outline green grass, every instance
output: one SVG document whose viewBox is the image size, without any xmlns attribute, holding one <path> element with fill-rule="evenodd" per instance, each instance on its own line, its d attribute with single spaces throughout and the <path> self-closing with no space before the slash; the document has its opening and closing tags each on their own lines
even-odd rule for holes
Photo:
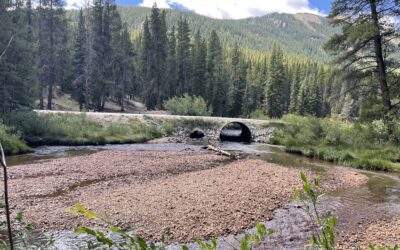
<svg viewBox="0 0 400 250">
<path fill-rule="evenodd" d="M 89 118 L 85 115 L 61 114 L 39 114 L 32 112 L 27 113 L 18 113 L 11 116 L 9 122 L 21 133 L 21 137 L 30 145 L 34 146 L 43 145 L 101 145 L 109 143 L 115 144 L 122 143 L 133 143 L 144 142 L 162 136 L 161 131 L 154 126 L 150 126 L 143 124 L 137 120 L 130 120 L 127 124 L 111 123 L 104 126 L 97 121 Z"/>
<path fill-rule="evenodd" d="M 0 122 L 0 141 L 2 145 L 6 155 L 16 154 L 20 154 L 30 152 L 31 150 L 21 138 L 17 131 L 16 130 L 12 128 L 7 126 Z"/>
<path fill-rule="evenodd" d="M 10 115 L 7 121 L 8 127 L 0 123 L 0 141 L 3 145 L 7 154 L 20 154 L 31 150 L 29 146 L 52 145 L 98 145 L 111 144 L 134 143 L 140 143 L 167 135 L 171 135 L 180 131 L 190 133 L 194 128 L 206 129 L 218 127 L 221 125 L 217 122 L 200 119 L 191 119 L 169 120 L 162 121 L 160 126 L 155 120 L 153 125 L 147 125 L 135 119 L 132 119 L 126 123 L 113 122 L 103 125 L 98 121 L 89 118 L 84 114 L 80 115 L 70 114 L 40 114 L 33 112 L 22 112 Z"/>
<path fill-rule="evenodd" d="M 400 153 L 399 136 L 397 133 L 394 139 L 389 140 L 390 136 L 386 132 L 383 122 L 378 120 L 368 123 L 348 123 L 335 119 L 320 119 L 312 117 L 303 117 L 290 115 L 284 118 L 286 124 L 276 130 L 270 142 L 276 144 L 284 145 L 287 152 L 299 154 L 309 157 L 353 167 L 372 170 L 391 171 L 400 171 Z M 396 126 L 399 131 L 400 128 L 399 121 Z"/>
</svg>

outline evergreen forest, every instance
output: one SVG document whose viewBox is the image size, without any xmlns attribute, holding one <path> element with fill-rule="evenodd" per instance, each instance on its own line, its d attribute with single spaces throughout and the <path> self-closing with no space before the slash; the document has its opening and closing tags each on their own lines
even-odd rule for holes
<svg viewBox="0 0 400 250">
<path fill-rule="evenodd" d="M 114 0 L 94 0 L 92 4 L 78 10 L 65 10 L 61 0 L 41 0 L 34 2 L 27 0 L 13 2 L 2 0 L 0 8 L 1 27 L 0 42 L 1 53 L 0 62 L 0 108 L 2 115 L 22 109 L 58 109 L 53 104 L 55 96 L 67 94 L 78 103 L 81 111 L 104 111 L 106 101 L 113 101 L 120 106 L 120 111 L 124 112 L 126 99 L 143 102 L 148 110 L 163 110 L 168 99 L 185 96 L 202 97 L 213 116 L 281 118 L 284 114 L 312 115 L 318 117 L 336 116 L 348 120 L 360 118 L 375 119 L 386 106 L 382 103 L 380 94 L 382 90 L 374 72 L 359 69 L 357 65 L 334 62 L 335 56 L 327 41 L 341 30 L 342 24 L 336 25 L 327 18 L 310 14 L 280 14 L 274 13 L 261 17 L 233 20 L 218 20 L 187 12 L 138 7 L 117 7 Z M 396 57 L 396 39 L 386 43 L 384 51 L 388 52 L 391 44 L 393 53 L 384 54 L 388 61 L 387 86 L 391 90 L 389 96 L 394 103 L 399 100 L 399 80 Z"/>
</svg>

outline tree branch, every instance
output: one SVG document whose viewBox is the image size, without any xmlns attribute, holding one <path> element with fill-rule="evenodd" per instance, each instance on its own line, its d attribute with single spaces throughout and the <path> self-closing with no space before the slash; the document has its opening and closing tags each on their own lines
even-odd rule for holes
<svg viewBox="0 0 400 250">
<path fill-rule="evenodd" d="M 6 47 L 0 55 L 0 63 L 2 59 L 2 58 L 8 49 L 11 45 L 12 42 L 14 38 L 14 34 L 13 37 L 12 35 Z"/>
</svg>

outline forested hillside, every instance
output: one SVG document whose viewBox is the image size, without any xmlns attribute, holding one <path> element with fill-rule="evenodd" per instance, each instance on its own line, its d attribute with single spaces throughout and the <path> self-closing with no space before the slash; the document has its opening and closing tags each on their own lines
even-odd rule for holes
<svg viewBox="0 0 400 250">
<path fill-rule="evenodd" d="M 169 26 L 177 26 L 180 19 L 186 19 L 192 31 L 193 36 L 197 30 L 204 36 L 209 36 L 214 29 L 219 36 L 222 43 L 226 46 L 233 47 L 236 43 L 242 48 L 263 51 L 269 51 L 272 47 L 272 43 L 279 43 L 284 51 L 288 53 L 327 62 L 329 60 L 328 55 L 323 49 L 323 45 L 327 40 L 331 36 L 339 30 L 330 25 L 328 19 L 324 17 L 305 13 L 293 14 L 285 14 L 273 13 L 260 17 L 235 20 L 227 20 L 215 19 L 189 12 L 167 9 L 166 12 L 166 21 Z M 151 9 L 143 7 L 118 7 L 123 22 L 126 22 L 130 30 L 138 32 L 142 29 L 143 22 L 146 16 L 150 15 Z M 78 11 L 70 11 L 69 14 L 72 19 L 76 18 Z"/>
<path fill-rule="evenodd" d="M 114 0 L 94 0 L 92 7 L 76 11 L 65 11 L 62 2 L 40 2 L 38 7 L 32 8 L 31 0 L 17 4 L 7 3 L 2 4 L 2 23 L 4 30 L 0 36 L 3 57 L 0 66 L 2 81 L 0 96 L 2 113 L 6 114 L 21 109 L 54 109 L 54 96 L 69 95 L 78 103 L 81 110 L 105 111 L 105 103 L 111 101 L 120 106 L 120 111 L 125 111 L 126 99 L 144 102 L 149 110 L 163 110 L 167 100 L 185 95 L 201 97 L 207 108 L 206 112 L 216 116 L 253 117 L 267 116 L 277 118 L 290 113 L 323 117 L 334 115 L 350 120 L 358 117 L 375 115 L 381 108 L 379 83 L 370 71 L 368 77 L 344 73 L 349 70 L 338 70 L 328 62 L 332 59 L 324 49 L 324 44 L 341 29 L 332 27 L 326 18 L 308 14 L 271 14 L 261 17 L 238 20 L 216 20 L 188 12 L 133 7 L 116 7 Z M 396 90 L 396 71 L 389 71 L 388 82 L 390 88 Z M 399 97 L 391 91 L 392 97 L 395 101 Z"/>
</svg>

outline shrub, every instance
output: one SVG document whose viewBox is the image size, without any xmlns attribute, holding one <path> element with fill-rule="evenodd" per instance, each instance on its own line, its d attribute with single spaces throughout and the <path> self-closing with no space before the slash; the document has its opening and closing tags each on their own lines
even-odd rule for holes
<svg viewBox="0 0 400 250">
<path fill-rule="evenodd" d="M 335 119 L 329 118 L 321 119 L 310 117 L 303 117 L 290 115 L 283 118 L 287 123 L 283 126 L 276 129 L 270 141 L 280 144 L 285 145 L 287 152 L 298 153 L 310 157 L 354 167 L 366 169 L 381 170 L 387 171 L 396 169 L 395 163 L 400 162 L 400 154 L 399 143 L 390 141 L 383 120 L 377 120 L 367 123 L 357 123 L 351 124 Z M 396 130 L 395 138 L 400 138 L 400 128 L 398 121 L 395 126 Z"/>
<path fill-rule="evenodd" d="M 257 109 L 250 114 L 250 118 L 253 119 L 267 120 L 272 119 L 266 115 L 261 109 Z"/>
<path fill-rule="evenodd" d="M 274 140 L 280 141 L 283 145 L 288 146 L 299 146 L 304 145 L 311 146 L 316 144 L 321 136 L 322 128 L 320 122 L 317 118 L 309 117 L 303 117 L 299 116 L 289 115 L 283 119 L 287 124 L 281 128 L 275 130 L 273 137 L 274 137 Z"/>
<path fill-rule="evenodd" d="M 0 122 L 0 143 L 2 144 L 4 151 L 6 155 L 23 153 L 30 152 L 31 150 L 21 139 L 19 133 L 10 127 L 7 126 Z"/>
<path fill-rule="evenodd" d="M 164 107 L 173 114 L 176 115 L 200 116 L 208 116 L 212 114 L 211 108 L 209 108 L 206 101 L 201 97 L 194 96 L 190 96 L 187 94 L 185 94 L 181 97 L 174 97 L 164 102 Z"/>
</svg>

